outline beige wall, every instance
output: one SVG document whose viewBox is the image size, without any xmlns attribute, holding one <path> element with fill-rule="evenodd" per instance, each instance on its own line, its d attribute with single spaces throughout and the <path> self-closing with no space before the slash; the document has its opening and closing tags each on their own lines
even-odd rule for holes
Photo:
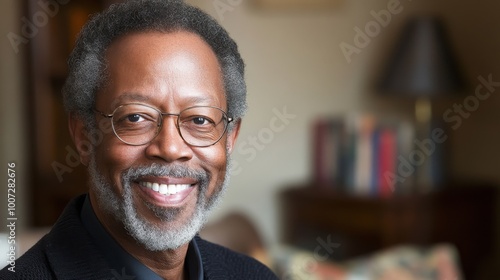
<svg viewBox="0 0 500 280">
<path fill-rule="evenodd" d="M 500 19 L 495 13 L 500 9 L 500 4 L 492 0 L 474 4 L 464 1 L 461 6 L 455 1 L 401 1 L 402 12 L 394 16 L 389 25 L 382 30 L 360 54 L 354 55 L 351 63 L 347 62 L 339 47 L 340 42 L 353 43 L 354 27 L 363 27 L 373 19 L 369 12 L 387 8 L 388 0 L 346 1 L 335 10 L 300 12 L 264 11 L 252 9 L 247 5 L 248 1 L 208 0 L 189 0 L 211 14 L 223 24 L 237 41 L 247 65 L 248 98 L 250 109 L 244 123 L 234 158 L 237 168 L 224 202 L 216 212 L 214 218 L 236 209 L 246 211 L 257 222 L 268 242 L 277 242 L 279 220 L 276 197 L 279 191 L 291 184 L 307 181 L 310 176 L 310 124 L 316 116 L 368 110 L 398 115 L 405 118 L 411 116 L 412 103 L 408 101 L 397 102 L 375 97 L 371 85 L 405 18 L 419 13 L 438 13 L 443 15 L 452 28 L 451 39 L 473 85 L 477 76 L 491 74 L 500 81 L 499 38 Z M 496 172 L 500 164 L 500 131 L 497 127 L 500 98 L 495 94 L 454 132 L 452 163 L 454 173 L 461 176 L 487 178 L 500 184 L 500 172 Z M 23 142 L 24 131 L 18 127 L 22 120 L 20 95 L 23 79 L 20 73 L 19 56 L 14 55 L 4 36 L 8 31 L 19 28 L 18 0 L 0 1 L 1 24 L 0 41 L 1 73 L 0 77 L 2 124 L 2 165 L 12 158 L 21 163 L 18 171 L 26 167 Z M 282 111 L 286 108 L 287 113 L 295 116 L 284 123 L 276 122 L 276 110 Z M 215 3 L 237 4 L 220 16 L 214 8 Z M 260 135 L 268 136 L 268 142 L 255 145 L 252 139 Z M 453 103 L 440 104 L 437 117 Z M 2 201 L 6 191 L 0 191 Z M 5 216 L 5 209 L 0 209 Z"/>
</svg>

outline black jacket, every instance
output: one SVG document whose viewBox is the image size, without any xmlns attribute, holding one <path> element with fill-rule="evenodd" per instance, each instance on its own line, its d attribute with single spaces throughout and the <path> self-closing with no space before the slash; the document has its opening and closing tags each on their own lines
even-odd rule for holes
<svg viewBox="0 0 500 280">
<path fill-rule="evenodd" d="M 7 271 L 8 266 L 0 270 L 0 279 L 65 279 L 119 279 L 120 273 L 110 269 L 106 260 L 94 243 L 80 220 L 80 212 L 85 196 L 81 196 L 71 201 L 50 232 L 46 235 L 15 262 L 15 272 Z M 202 257 L 205 279 L 237 279 L 241 280 L 248 279 L 278 279 L 266 266 L 253 259 L 202 239 L 196 235 L 196 241 Z"/>
</svg>

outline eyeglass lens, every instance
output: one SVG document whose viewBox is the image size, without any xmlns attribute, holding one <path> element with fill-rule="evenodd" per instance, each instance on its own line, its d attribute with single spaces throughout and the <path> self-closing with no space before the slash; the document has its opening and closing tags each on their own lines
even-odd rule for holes
<svg viewBox="0 0 500 280">
<path fill-rule="evenodd" d="M 126 143 L 133 145 L 140 145 L 145 144 L 153 140 L 158 134 L 161 128 L 164 115 L 175 115 L 173 114 L 163 114 L 155 108 L 140 104 L 129 104 L 118 107 L 113 113 L 112 121 L 114 131 L 117 137 Z M 181 136 L 188 144 L 195 146 L 209 146 L 215 144 L 222 136 L 225 132 L 227 125 L 227 119 L 224 112 L 218 108 L 201 106 L 188 108 L 178 113 L 177 126 Z"/>
</svg>

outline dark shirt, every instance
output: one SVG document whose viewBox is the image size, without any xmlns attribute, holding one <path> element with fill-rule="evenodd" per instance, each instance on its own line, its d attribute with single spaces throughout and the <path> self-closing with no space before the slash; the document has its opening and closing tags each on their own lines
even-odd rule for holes
<svg viewBox="0 0 500 280">
<path fill-rule="evenodd" d="M 81 219 L 83 224 L 109 263 L 117 279 L 132 277 L 137 280 L 163 280 L 160 276 L 139 261 L 120 246 L 104 228 L 93 211 L 89 197 L 87 196 L 81 210 Z M 192 239 L 189 245 L 186 257 L 185 264 L 187 268 L 189 279 L 194 280 L 201 280 L 204 278 L 203 273 L 203 269 L 201 255 L 195 239 Z"/>
</svg>

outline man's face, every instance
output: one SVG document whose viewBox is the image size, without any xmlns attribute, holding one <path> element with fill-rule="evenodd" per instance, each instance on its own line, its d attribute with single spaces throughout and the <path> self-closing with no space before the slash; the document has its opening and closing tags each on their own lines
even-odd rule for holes
<svg viewBox="0 0 500 280">
<path fill-rule="evenodd" d="M 225 136 L 215 145 L 207 147 L 194 147 L 187 144 L 179 134 L 176 126 L 177 116 L 164 116 L 161 132 L 148 144 L 137 146 L 128 145 L 121 141 L 112 133 L 105 135 L 102 143 L 96 146 L 90 161 L 90 170 L 93 185 L 90 190 L 91 199 L 98 204 L 93 206 L 99 218 L 108 215 L 124 223 L 129 233 L 140 241 L 141 237 L 135 236 L 149 233 L 149 239 L 155 238 L 154 234 L 172 233 L 162 238 L 171 238 L 186 231 L 184 227 L 197 227 L 189 232 L 181 243 L 189 239 L 199 230 L 214 197 L 221 192 L 227 169 L 227 157 L 233 146 L 238 129 Z M 183 31 L 171 33 L 148 32 L 128 35 L 115 41 L 106 52 L 107 64 L 107 84 L 97 95 L 95 108 L 110 115 L 117 106 L 129 103 L 141 103 L 157 108 L 163 112 L 178 113 L 186 108 L 194 106 L 213 106 L 227 111 L 227 107 L 221 71 L 217 58 L 209 46 L 197 35 Z M 149 185 L 175 185 L 178 193 L 165 195 L 146 186 Z M 159 250 L 178 245 L 145 245 L 151 249 Z"/>
</svg>

